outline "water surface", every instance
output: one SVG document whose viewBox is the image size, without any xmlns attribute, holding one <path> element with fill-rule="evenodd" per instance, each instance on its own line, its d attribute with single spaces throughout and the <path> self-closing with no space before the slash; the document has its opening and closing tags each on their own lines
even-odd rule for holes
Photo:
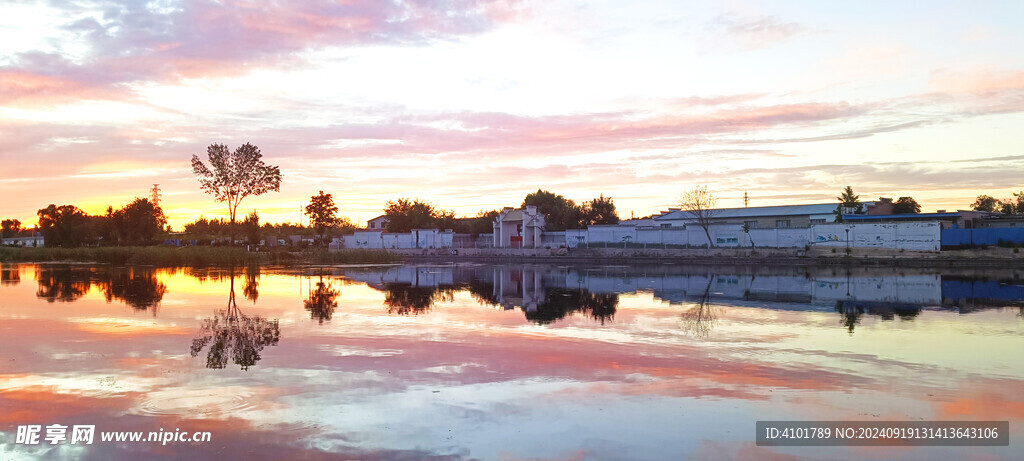
<svg viewBox="0 0 1024 461">
<path fill-rule="evenodd" d="M 423 265 L 286 269 L 164 269 L 71 265 L 2 265 L 0 273 L 0 458 L 70 457 L 104 459 L 142 456 L 199 459 L 265 458 L 452 459 L 751 459 L 974 458 L 1011 459 L 1024 457 L 1024 396 L 1020 391 L 1024 382 L 1024 280 L 1015 272 L 964 273 L 878 269 L 717 268 L 674 266 Z M 753 439 L 757 420 L 1010 420 L 1011 447 L 757 447 Z M 91 445 L 15 443 L 18 425 L 94 424 L 97 431 L 210 431 L 211 441 L 202 443 L 95 442 Z"/>
</svg>

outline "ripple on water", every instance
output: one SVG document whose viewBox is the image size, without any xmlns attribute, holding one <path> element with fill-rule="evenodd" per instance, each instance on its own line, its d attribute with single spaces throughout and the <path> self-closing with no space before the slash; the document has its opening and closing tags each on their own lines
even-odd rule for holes
<svg viewBox="0 0 1024 461">
<path fill-rule="evenodd" d="M 150 398 L 142 402 L 139 408 L 141 413 L 149 415 L 168 416 L 184 415 L 193 416 L 214 416 L 232 413 L 255 407 L 252 402 L 253 394 L 245 392 L 224 392 L 213 389 L 193 390 L 176 389 L 149 393 Z"/>
</svg>

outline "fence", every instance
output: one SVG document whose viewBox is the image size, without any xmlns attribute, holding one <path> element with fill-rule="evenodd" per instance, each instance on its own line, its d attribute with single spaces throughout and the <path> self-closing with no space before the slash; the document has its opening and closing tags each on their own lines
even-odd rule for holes
<svg viewBox="0 0 1024 461">
<path fill-rule="evenodd" d="M 898 223 L 819 224 L 804 228 L 745 229 L 739 224 L 722 224 L 709 226 L 707 231 L 698 226 L 667 228 L 645 228 L 611 225 L 544 233 L 539 246 L 553 248 L 564 246 L 571 248 L 589 247 L 660 248 L 702 248 L 710 246 L 721 248 L 800 248 L 808 246 L 897 249 L 904 250 L 938 251 L 940 246 L 995 245 L 1004 242 L 1024 245 L 1024 229 L 955 229 L 941 230 L 938 222 L 906 222 Z M 344 248 L 493 248 L 493 234 L 481 234 L 474 239 L 471 235 L 420 229 L 401 234 L 361 231 L 343 238 Z"/>
<path fill-rule="evenodd" d="M 1024 244 L 1024 228 L 985 228 L 967 229 L 954 228 L 941 230 L 941 246 L 945 248 L 974 247 L 973 246 L 987 245 L 994 246 L 1004 244 L 1020 245 Z"/>
<path fill-rule="evenodd" d="M 493 234 L 489 233 L 487 234 L 480 234 L 474 238 L 472 234 L 454 234 L 452 241 L 452 248 L 493 248 Z"/>
<path fill-rule="evenodd" d="M 938 251 L 940 242 L 940 225 L 936 222 L 913 222 L 909 223 L 876 223 L 815 225 L 805 228 L 751 229 L 744 231 L 742 225 L 726 224 L 709 226 L 707 232 L 699 226 L 690 226 L 686 228 L 638 228 L 626 226 L 594 226 L 584 230 L 566 230 L 565 235 L 565 245 L 571 248 L 582 247 L 611 247 L 615 246 L 652 248 L 709 247 L 709 236 L 715 247 L 801 248 L 809 245 L 838 247 L 877 248 Z"/>
</svg>

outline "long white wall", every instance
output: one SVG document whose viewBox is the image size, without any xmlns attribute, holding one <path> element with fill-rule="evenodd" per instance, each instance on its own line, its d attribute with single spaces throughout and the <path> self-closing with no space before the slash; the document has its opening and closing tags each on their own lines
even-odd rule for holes
<svg viewBox="0 0 1024 461">
<path fill-rule="evenodd" d="M 337 247 L 345 248 L 396 249 L 431 248 L 452 248 L 454 234 L 450 232 L 442 232 L 436 229 L 430 229 L 424 230 L 420 229 L 405 233 L 384 233 L 377 231 L 357 231 L 352 235 L 348 235 L 335 241 L 341 241 L 339 245 L 332 244 L 332 248 Z"/>
<path fill-rule="evenodd" d="M 898 249 L 928 251 L 939 251 L 941 242 L 941 226 L 936 222 L 821 224 L 806 228 L 754 229 L 744 232 L 741 225 L 728 224 L 712 225 L 708 230 L 716 248 L 801 248 L 809 246 Z M 649 248 L 668 247 L 708 247 L 708 237 L 702 227 L 692 225 L 686 228 L 639 228 L 627 226 L 607 225 L 547 234 L 543 239 L 544 245 L 554 247 L 564 245 L 570 248 L 593 246 L 598 247 L 631 246 L 642 245 Z M 414 230 L 409 233 L 397 234 L 368 231 L 359 231 L 340 240 L 344 248 L 452 248 L 454 234 L 435 230 Z"/>
<path fill-rule="evenodd" d="M 810 245 L 841 247 L 858 247 L 935 251 L 940 249 L 941 226 L 936 222 L 910 222 L 906 223 L 874 223 L 814 225 L 808 228 L 754 229 L 744 232 L 741 225 L 711 225 L 708 230 L 716 247 L 801 248 Z M 585 230 L 567 230 L 565 239 L 566 247 L 605 246 L 640 244 L 652 247 L 665 246 L 682 246 L 699 247 L 708 245 L 708 238 L 702 227 L 692 225 L 685 229 L 673 228 L 638 228 L 626 226 L 593 226 Z"/>
</svg>

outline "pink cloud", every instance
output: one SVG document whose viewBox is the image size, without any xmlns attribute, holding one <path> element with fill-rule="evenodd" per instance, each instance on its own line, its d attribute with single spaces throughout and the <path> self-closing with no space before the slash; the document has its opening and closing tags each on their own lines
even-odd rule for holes
<svg viewBox="0 0 1024 461">
<path fill-rule="evenodd" d="M 765 15 L 761 16 L 748 16 L 727 12 L 715 18 L 707 27 L 710 31 L 719 32 L 734 46 L 742 50 L 752 50 L 764 48 L 789 39 L 801 33 L 808 31 L 807 27 L 794 22 L 786 22 L 774 16 Z"/>
<path fill-rule="evenodd" d="M 103 24 L 91 17 L 66 24 L 64 30 L 75 34 L 89 46 L 92 55 L 79 64 L 59 55 L 28 51 L 15 56 L 12 64 L 0 69 L 5 75 L 5 88 L 0 87 L 0 93 L 8 100 L 31 99 L 34 103 L 112 97 L 127 90 L 118 86 L 127 82 L 175 80 L 185 78 L 232 75 L 249 72 L 255 66 L 297 62 L 289 54 L 317 47 L 384 43 L 401 44 L 418 44 L 484 32 L 504 22 L 517 20 L 521 10 L 519 3 L 484 0 L 381 2 L 373 0 L 356 0 L 332 3 L 310 0 L 282 3 L 236 1 L 216 2 L 186 0 L 180 10 L 169 14 L 150 10 L 145 4 L 125 4 L 121 9 L 103 9 Z M 94 5 L 65 6 L 71 14 L 95 11 Z"/>
<path fill-rule="evenodd" d="M 947 93 L 967 93 L 982 97 L 993 97 L 1008 91 L 1018 92 L 1024 89 L 1024 71 L 973 70 L 969 71 L 958 71 L 946 69 L 940 69 L 932 72 L 931 79 L 931 87 L 936 91 Z"/>
<path fill-rule="evenodd" d="M 95 85 L 86 81 L 82 81 L 57 75 L 49 75 L 14 69 L 0 69 L 0 98 L 5 106 L 45 105 L 69 100 L 92 99 L 116 99 L 119 95 L 113 89 Z"/>
</svg>

